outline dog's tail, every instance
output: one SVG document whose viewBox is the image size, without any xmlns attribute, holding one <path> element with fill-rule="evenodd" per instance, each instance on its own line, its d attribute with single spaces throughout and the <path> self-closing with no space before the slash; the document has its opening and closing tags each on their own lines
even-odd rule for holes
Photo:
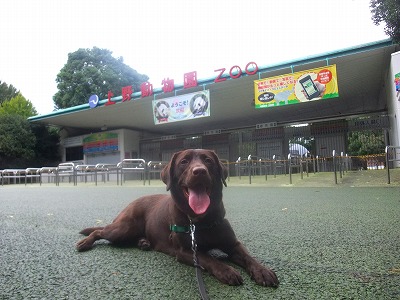
<svg viewBox="0 0 400 300">
<path fill-rule="evenodd" d="M 105 227 L 89 227 L 91 228 L 87 228 L 80 231 L 79 233 L 84 235 L 86 236 L 90 235 L 93 231 L 97 230 L 101 230 Z"/>
</svg>

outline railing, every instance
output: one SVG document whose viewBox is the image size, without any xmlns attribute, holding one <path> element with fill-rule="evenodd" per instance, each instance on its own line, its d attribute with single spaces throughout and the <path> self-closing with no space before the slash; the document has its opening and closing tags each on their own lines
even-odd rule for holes
<svg viewBox="0 0 400 300">
<path fill-rule="evenodd" d="M 299 170 L 297 172 L 301 174 L 301 179 L 303 179 L 303 164 L 302 157 L 300 156 L 292 156 L 289 152 L 288 157 L 289 175 L 289 183 L 292 184 L 292 177 L 293 169 Z"/>
<path fill-rule="evenodd" d="M 49 183 L 53 181 L 57 184 L 57 167 L 41 167 L 38 172 L 39 172 L 40 176 L 40 186 L 47 178 L 47 183 Z"/>
<path fill-rule="evenodd" d="M 385 151 L 385 157 L 387 173 L 387 183 L 389 184 L 391 183 L 390 172 L 390 168 L 393 168 L 395 164 L 395 163 L 400 164 L 400 146 L 386 146 Z"/>
<path fill-rule="evenodd" d="M 40 169 L 38 168 L 28 168 L 26 169 L 8 169 L 2 170 L 0 173 L 2 186 L 5 183 L 10 184 L 12 180 L 14 184 L 19 184 L 23 182 L 24 182 L 26 186 L 29 180 L 31 183 L 36 182 L 41 182 L 41 178 Z"/>
<path fill-rule="evenodd" d="M 125 182 L 126 174 L 130 173 L 133 174 L 139 174 L 140 177 L 143 181 L 143 185 L 145 185 L 146 179 L 147 167 L 146 163 L 144 159 L 125 159 L 119 163 L 117 165 L 120 170 L 121 174 L 121 185 Z"/>
<path fill-rule="evenodd" d="M 82 182 L 83 181 L 83 179 L 86 184 L 89 176 L 93 182 L 93 179 L 96 175 L 96 166 L 94 165 L 79 164 L 74 167 L 75 174 L 74 172 L 74 185 L 77 185 L 78 183 L 78 178 L 80 177 Z"/>
<path fill-rule="evenodd" d="M 2 183 L 3 186 L 6 181 L 8 182 L 6 183 L 10 183 L 11 178 L 14 182 L 15 183 L 21 183 L 21 179 L 25 178 L 26 170 L 27 169 L 5 169 L 1 171 Z"/>
<path fill-rule="evenodd" d="M 159 179 L 160 177 L 161 171 L 162 171 L 164 167 L 168 164 L 168 161 L 149 161 L 147 165 L 147 171 L 148 183 L 150 186 L 150 182 L 153 174 L 154 175 L 154 178 L 157 174 Z"/>
<path fill-rule="evenodd" d="M 286 171 L 287 168 L 286 167 L 287 163 L 286 160 L 283 160 L 279 158 L 277 157 L 279 156 L 273 155 L 272 161 L 273 171 L 274 178 L 276 178 L 277 173 L 278 174 L 277 170 L 280 169 L 281 169 L 281 174 L 287 174 Z"/>
<path fill-rule="evenodd" d="M 299 175 L 302 180 L 305 173 L 308 178 L 310 172 L 332 172 L 335 184 L 338 184 L 338 179 L 343 177 L 349 170 L 376 169 L 387 168 L 387 184 L 391 182 L 390 169 L 400 165 L 400 146 L 386 146 L 385 154 L 358 156 L 351 157 L 342 152 L 338 154 L 334 149 L 331 157 L 295 156 L 289 154 L 285 160 L 274 155 L 272 159 L 267 159 L 253 155 L 248 155 L 247 159 L 243 160 L 239 157 L 234 163 L 222 158 L 220 162 L 227 167 L 228 173 L 227 181 L 231 176 L 230 171 L 234 170 L 237 177 L 241 180 L 243 175 L 247 177 L 251 185 L 254 176 L 264 176 L 266 181 L 271 174 L 276 178 L 278 174 L 289 175 L 288 180 L 291 185 L 294 176 Z M 151 161 L 147 162 L 143 159 L 125 159 L 117 164 L 109 164 L 101 163 L 94 165 L 87 165 L 80 161 L 60 163 L 57 167 L 49 167 L 18 169 L 10 169 L 0 170 L 0 178 L 1 184 L 11 184 L 46 183 L 54 183 L 58 186 L 67 179 L 69 183 L 76 185 L 80 182 L 86 183 L 90 181 L 95 183 L 113 181 L 123 185 L 127 179 L 138 179 L 143 181 L 143 185 L 150 184 L 152 179 L 158 179 L 162 170 L 168 163 L 167 161 Z"/>
<path fill-rule="evenodd" d="M 30 180 L 30 182 L 33 183 L 34 178 L 36 183 L 38 180 L 41 184 L 41 179 L 40 168 L 27 168 L 25 171 L 25 185 L 27 185 L 28 181 L 29 178 Z"/>
<path fill-rule="evenodd" d="M 60 183 L 61 180 L 62 182 L 64 178 L 68 178 L 68 182 L 70 183 L 73 182 L 75 186 L 75 163 L 73 162 L 66 162 L 58 165 L 58 166 L 56 169 L 56 185 L 58 186 Z"/>
<path fill-rule="evenodd" d="M 111 164 L 99 163 L 95 165 L 95 184 L 97 187 L 98 181 L 98 175 L 100 175 L 102 179 L 102 182 L 105 183 L 106 181 L 110 181 L 110 175 L 115 174 L 116 174 L 117 185 L 119 185 L 119 169 L 117 164 Z"/>
<path fill-rule="evenodd" d="M 242 175 L 248 175 L 250 185 L 253 176 L 258 175 L 265 176 L 266 181 L 268 174 L 273 174 L 274 178 L 276 178 L 277 174 L 289 174 L 289 183 L 292 184 L 292 178 L 293 174 L 300 174 L 302 180 L 305 173 L 308 178 L 310 172 L 333 172 L 336 185 L 338 181 L 338 175 L 341 179 L 344 174 L 350 170 L 352 165 L 351 159 L 352 158 L 342 152 L 339 156 L 334 149 L 332 157 L 314 157 L 306 154 L 302 156 L 289 154 L 287 158 L 283 160 L 274 155 L 272 159 L 270 160 L 251 155 L 248 156 L 247 160 L 242 160 L 240 156 L 235 163 L 235 167 L 236 175 L 241 179 Z"/>
<path fill-rule="evenodd" d="M 242 175 L 248 175 L 250 184 L 252 176 L 260 175 L 265 176 L 265 180 L 267 180 L 267 176 L 272 173 L 275 179 L 279 169 L 280 170 L 279 174 L 286 174 L 287 165 L 288 161 L 279 159 L 275 154 L 271 160 L 260 157 L 252 155 L 248 155 L 247 160 L 242 160 L 240 156 L 236 161 L 235 165 L 236 176 L 238 176 L 240 180 Z"/>
</svg>

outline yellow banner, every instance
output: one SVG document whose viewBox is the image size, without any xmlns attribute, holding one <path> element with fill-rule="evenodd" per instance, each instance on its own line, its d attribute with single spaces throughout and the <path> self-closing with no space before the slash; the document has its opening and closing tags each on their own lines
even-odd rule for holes
<svg viewBox="0 0 400 300">
<path fill-rule="evenodd" d="M 331 65 L 323 67 L 289 74 L 266 78 L 254 81 L 255 99 L 255 108 L 260 108 L 273 107 L 312 101 L 337 97 L 339 96 L 336 69 L 336 65 Z"/>
</svg>

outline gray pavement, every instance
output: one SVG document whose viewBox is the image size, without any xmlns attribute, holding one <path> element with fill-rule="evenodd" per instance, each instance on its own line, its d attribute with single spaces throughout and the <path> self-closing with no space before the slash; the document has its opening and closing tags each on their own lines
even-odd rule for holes
<svg viewBox="0 0 400 300">
<path fill-rule="evenodd" d="M 221 284 L 214 277 L 204 274 L 205 283 L 211 299 L 400 299 L 400 188 L 395 185 L 379 184 L 368 187 L 359 187 L 353 183 L 337 185 L 331 184 L 330 177 L 326 184 L 315 184 L 311 188 L 304 180 L 302 189 L 284 182 L 281 187 L 269 186 L 263 181 L 250 185 L 232 178 L 224 192 L 224 199 L 227 215 L 240 240 L 246 245 L 252 255 L 275 269 L 281 282 L 280 288 L 275 289 L 259 287 L 242 271 L 245 282 L 243 286 L 233 287 Z M 51 184 L 41 186 L 37 184 L 0 186 L 0 299 L 199 299 L 194 268 L 177 263 L 174 258 L 153 251 L 144 252 L 134 248 L 115 248 L 102 241 L 91 251 L 83 253 L 76 252 L 74 245 L 82 237 L 77 233 L 85 227 L 108 224 L 132 200 L 142 195 L 154 193 L 165 193 L 165 187 L 158 182 L 153 182 L 151 187 L 138 184 L 127 184 L 122 187 L 110 184 L 96 186 L 82 183 L 77 188 L 65 182 L 58 187 Z"/>
</svg>

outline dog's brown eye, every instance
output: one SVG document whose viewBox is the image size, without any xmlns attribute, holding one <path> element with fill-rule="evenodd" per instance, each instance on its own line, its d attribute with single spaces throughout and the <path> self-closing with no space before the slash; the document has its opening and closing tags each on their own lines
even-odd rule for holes
<svg viewBox="0 0 400 300">
<path fill-rule="evenodd" d="M 182 159 L 180 162 L 181 165 L 185 165 L 188 164 L 188 160 L 186 159 Z"/>
<path fill-rule="evenodd" d="M 204 161 L 206 162 L 204 163 L 211 164 L 213 163 L 213 160 L 211 158 L 207 157 L 206 157 Z"/>
</svg>

